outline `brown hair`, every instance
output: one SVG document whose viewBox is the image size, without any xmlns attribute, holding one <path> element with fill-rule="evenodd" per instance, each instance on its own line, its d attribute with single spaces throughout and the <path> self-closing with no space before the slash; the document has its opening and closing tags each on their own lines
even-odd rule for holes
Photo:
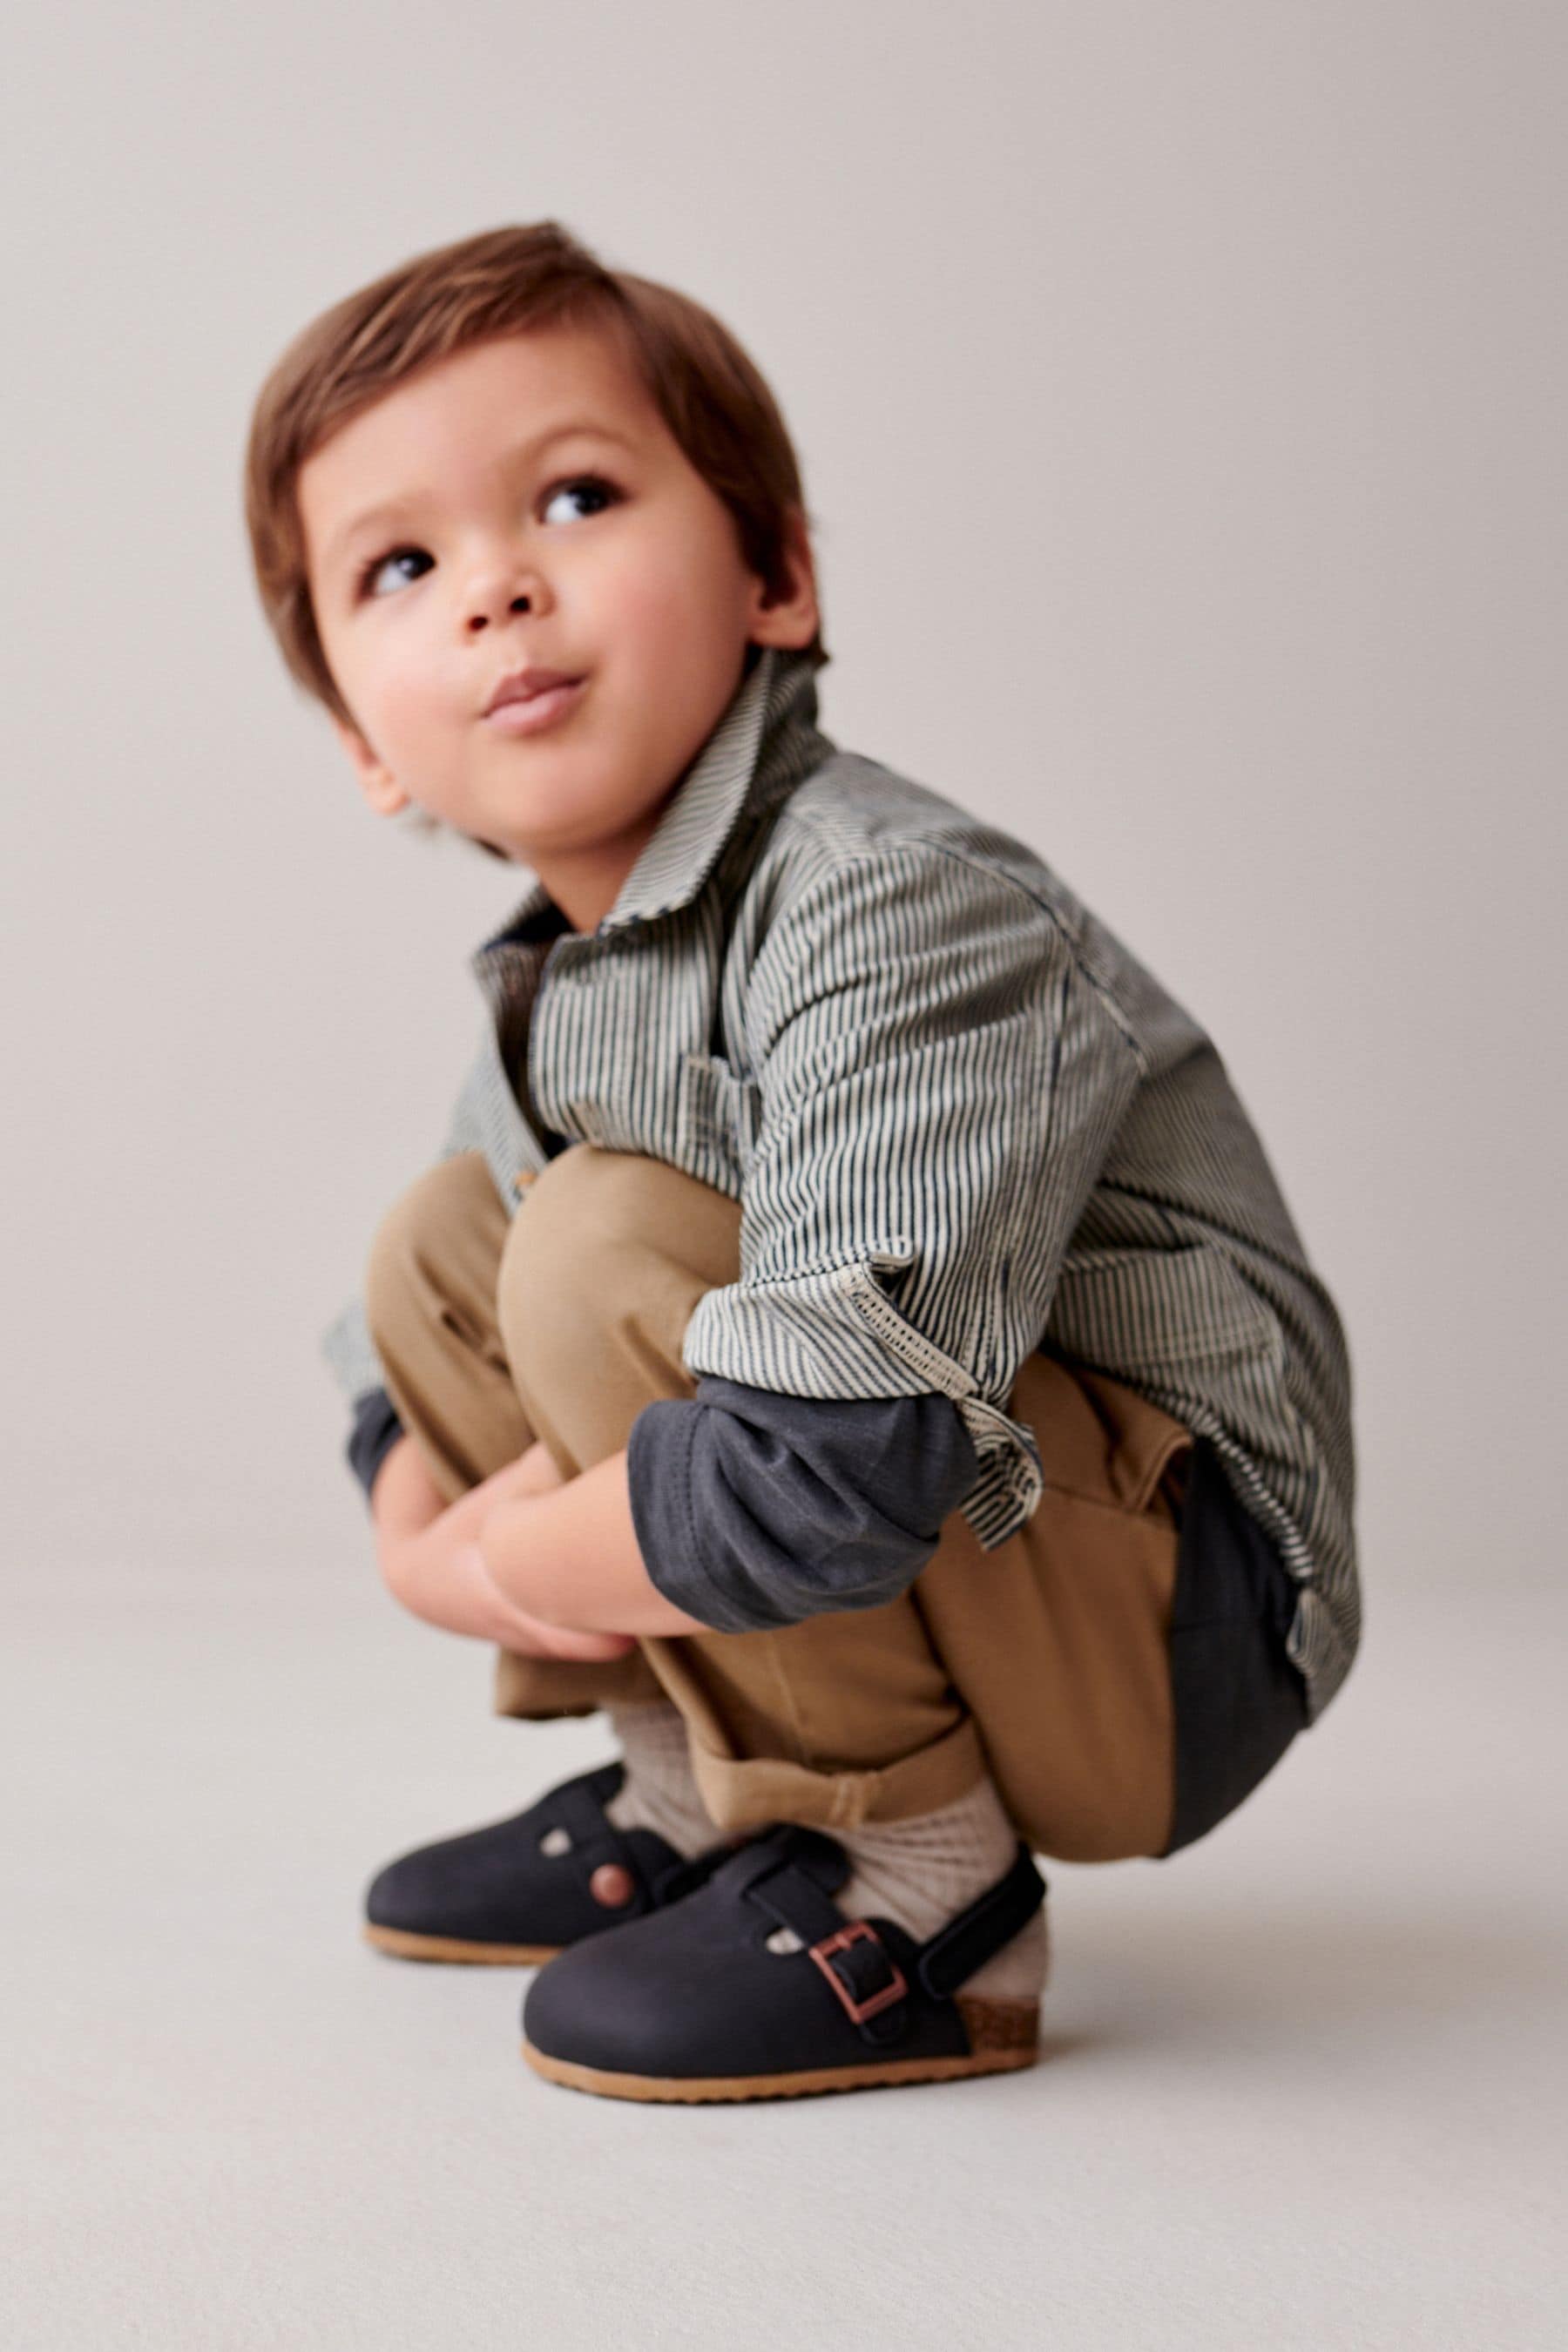
<svg viewBox="0 0 1568 2352">
<path fill-rule="evenodd" d="M 676 443 L 733 516 L 745 566 L 777 593 L 788 591 L 785 526 L 792 509 L 808 520 L 796 456 L 778 406 L 762 373 L 727 328 L 690 298 L 657 282 L 607 268 L 554 219 L 485 231 L 415 257 L 331 306 L 300 332 L 275 362 L 255 403 L 244 463 L 245 509 L 255 573 L 265 615 L 295 681 L 342 721 L 353 724 L 325 659 L 310 596 L 295 486 L 300 466 L 331 433 L 418 370 L 469 345 L 512 332 L 559 326 L 598 329 L 613 336 L 656 404 Z M 817 632 L 806 648 L 818 669 L 831 658 Z"/>
</svg>

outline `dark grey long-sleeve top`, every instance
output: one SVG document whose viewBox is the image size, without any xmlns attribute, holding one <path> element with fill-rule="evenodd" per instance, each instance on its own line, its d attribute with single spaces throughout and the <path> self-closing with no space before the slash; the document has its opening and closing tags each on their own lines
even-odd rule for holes
<svg viewBox="0 0 1568 2352">
<path fill-rule="evenodd" d="M 668 1599 L 699 1620 L 724 1632 L 787 1625 L 814 1613 L 877 1606 L 901 1594 L 934 1552 L 942 1527 L 978 1475 L 976 1451 L 952 1402 L 942 1396 L 840 1401 L 797 1398 L 705 1376 L 690 1400 L 657 1400 L 631 1425 L 627 1468 L 634 1528 L 650 1580 Z M 358 1401 L 347 1455 L 368 1496 L 380 1465 L 404 1429 L 388 1394 L 379 1388 Z"/>
</svg>

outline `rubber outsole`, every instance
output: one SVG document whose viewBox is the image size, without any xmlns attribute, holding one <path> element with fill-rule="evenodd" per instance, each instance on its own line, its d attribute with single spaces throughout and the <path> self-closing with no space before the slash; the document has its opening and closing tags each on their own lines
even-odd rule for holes
<svg viewBox="0 0 1568 2352">
<path fill-rule="evenodd" d="M 494 1966 L 539 1966 L 557 1957 L 563 1947 L 512 1946 L 477 1942 L 421 1934 L 365 1923 L 363 1929 L 364 1938 L 378 1949 L 399 1958 L 422 1961 Z"/>
<path fill-rule="evenodd" d="M 543 2079 L 589 2094 L 653 2104 L 735 2103 L 964 2078 L 1026 2068 L 1036 2063 L 1039 2057 L 1037 2004 L 958 2000 L 973 2046 L 969 2054 L 894 2061 L 744 2077 L 659 2077 L 602 2070 L 547 2056 L 523 2039 L 521 2049 L 527 2063 Z"/>
</svg>

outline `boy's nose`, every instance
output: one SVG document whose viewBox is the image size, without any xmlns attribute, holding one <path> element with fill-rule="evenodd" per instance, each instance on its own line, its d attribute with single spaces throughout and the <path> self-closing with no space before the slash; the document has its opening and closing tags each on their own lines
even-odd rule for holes
<svg viewBox="0 0 1568 2352">
<path fill-rule="evenodd" d="M 518 613 L 535 614 L 549 610 L 551 602 L 547 584 L 534 569 L 520 570 L 515 564 L 499 565 L 477 575 L 469 582 L 466 602 L 467 627 L 470 634 L 477 634 L 490 624 Z"/>
<path fill-rule="evenodd" d="M 490 610 L 482 608 L 471 610 L 468 625 L 471 633 L 477 634 L 500 615 Z M 523 594 L 513 598 L 504 609 L 507 613 L 530 613 L 532 609 L 532 600 L 529 595 Z"/>
</svg>

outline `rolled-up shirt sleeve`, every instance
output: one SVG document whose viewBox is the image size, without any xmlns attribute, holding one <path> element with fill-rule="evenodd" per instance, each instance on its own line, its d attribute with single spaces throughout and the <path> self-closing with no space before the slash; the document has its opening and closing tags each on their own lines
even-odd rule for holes
<svg viewBox="0 0 1568 2352">
<path fill-rule="evenodd" d="M 826 862 L 781 909 L 754 968 L 745 1028 L 757 1101 L 742 1199 L 739 1281 L 705 1291 L 688 1322 L 683 1358 L 689 1371 L 803 1398 L 847 1400 L 937 1393 L 952 1401 L 977 1451 L 980 1469 L 963 1507 L 984 1549 L 992 1549 L 1028 1520 L 1043 1487 L 1035 1433 L 1007 1410 L 1020 1367 L 1042 1339 L 1066 1249 L 1142 1075 L 1140 1053 L 1056 913 L 984 860 L 921 843 Z"/>
<path fill-rule="evenodd" d="M 816 1613 L 876 1607 L 903 1593 L 935 1551 L 942 1524 L 972 1486 L 978 1468 L 976 1450 L 951 1400 L 939 1394 L 833 1402 L 780 1394 L 719 1378 L 706 1378 L 692 1399 L 658 1400 L 644 1407 L 630 1428 L 627 1468 L 634 1528 L 651 1580 L 666 1598 L 717 1631 L 784 1626 Z"/>
</svg>

